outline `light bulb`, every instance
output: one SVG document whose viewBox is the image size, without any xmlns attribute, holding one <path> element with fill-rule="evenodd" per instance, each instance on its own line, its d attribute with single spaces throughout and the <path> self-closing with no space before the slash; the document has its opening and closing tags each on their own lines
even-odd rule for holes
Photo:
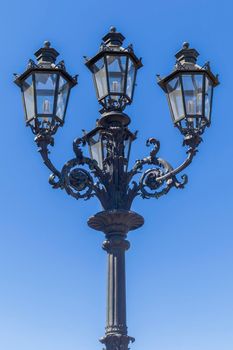
<svg viewBox="0 0 233 350">
<path fill-rule="evenodd" d="M 49 114 L 50 112 L 50 101 L 46 99 L 43 101 L 43 113 L 45 114 Z"/>
<path fill-rule="evenodd" d="M 117 81 L 113 81 L 112 84 L 112 92 L 119 92 L 119 82 Z"/>
<path fill-rule="evenodd" d="M 192 100 L 188 100 L 187 103 L 187 114 L 195 115 L 194 114 L 194 101 Z"/>
<path fill-rule="evenodd" d="M 202 93 L 198 93 L 196 99 L 196 108 L 197 114 L 200 114 L 198 115 L 202 114 Z"/>
</svg>

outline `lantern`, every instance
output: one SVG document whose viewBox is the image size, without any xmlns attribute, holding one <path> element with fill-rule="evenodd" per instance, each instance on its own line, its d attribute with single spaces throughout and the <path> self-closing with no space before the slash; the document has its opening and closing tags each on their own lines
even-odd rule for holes
<svg viewBox="0 0 233 350">
<path fill-rule="evenodd" d="M 21 75 L 16 77 L 15 83 L 20 87 L 22 92 L 25 111 L 26 125 L 29 125 L 32 129 L 33 133 L 36 134 L 43 132 L 54 134 L 59 126 L 63 125 L 69 98 L 70 91 L 73 86 L 77 84 L 76 77 L 72 77 L 67 73 L 63 62 L 62 62 L 55 66 L 56 57 L 60 54 L 54 49 L 50 47 L 50 42 L 45 42 L 44 47 L 38 50 L 35 55 L 39 64 L 36 64 L 30 59 L 28 69 Z"/>
<path fill-rule="evenodd" d="M 219 84 L 217 76 L 214 76 L 211 71 L 208 63 L 201 67 L 196 64 L 198 53 L 195 49 L 190 49 L 188 43 L 184 43 L 182 48 L 175 56 L 177 60 L 174 71 L 169 75 L 161 80 L 160 77 L 158 83 L 163 89 L 167 95 L 174 124 L 180 129 L 183 134 L 187 134 L 191 131 L 202 133 L 207 125 L 209 127 L 211 120 L 211 111 L 213 95 L 213 88 Z"/>
<path fill-rule="evenodd" d="M 114 153 L 114 147 L 119 147 L 118 151 L 122 156 L 124 166 L 124 170 L 127 171 L 128 164 L 129 160 L 131 147 L 131 143 L 136 139 L 136 134 L 131 133 L 127 128 L 124 131 L 124 133 L 121 133 L 121 139 L 116 142 L 113 135 L 110 139 L 109 137 L 109 133 L 106 133 L 106 129 L 103 127 L 97 127 L 87 134 L 84 134 L 84 138 L 89 146 L 89 151 L 91 159 L 96 161 L 100 169 L 109 168 L 110 160 Z"/>
<path fill-rule="evenodd" d="M 132 102 L 133 98 L 135 84 L 137 71 L 142 65 L 141 60 L 137 58 L 133 51 L 132 46 L 125 48 L 121 46 L 125 38 L 121 33 L 117 33 L 116 28 L 111 27 L 109 33 L 103 37 L 103 41 L 99 53 L 92 58 L 87 60 L 86 64 L 92 73 L 95 85 L 98 100 L 105 110 L 123 110 L 126 106 Z"/>
</svg>

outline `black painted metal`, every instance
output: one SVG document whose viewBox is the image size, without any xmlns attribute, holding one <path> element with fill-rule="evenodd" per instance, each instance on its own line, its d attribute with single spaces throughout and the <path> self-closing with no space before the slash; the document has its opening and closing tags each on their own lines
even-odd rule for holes
<svg viewBox="0 0 233 350">
<path fill-rule="evenodd" d="M 50 136 L 55 134 L 59 127 L 63 125 L 68 102 L 69 98 L 70 89 L 74 87 L 77 83 L 77 75 L 73 77 L 68 74 L 65 67 L 64 61 L 55 64 L 56 59 L 59 54 L 55 49 L 50 47 L 50 42 L 46 41 L 44 43 L 44 47 L 40 48 L 35 54 L 37 60 L 37 64 L 32 60 L 30 58 L 26 71 L 20 75 L 16 74 L 14 83 L 15 82 L 21 89 L 24 95 L 23 88 L 26 79 L 32 76 L 33 86 L 33 100 L 35 107 L 35 112 L 30 121 L 28 119 L 26 125 L 31 127 L 32 131 L 36 136 L 40 135 L 44 135 L 45 137 Z M 37 92 L 35 80 L 35 75 L 39 73 L 47 75 L 52 74 L 56 74 L 56 83 L 55 88 L 54 99 L 53 112 L 50 114 L 51 120 L 44 125 L 39 119 L 44 116 L 37 111 Z M 63 114 L 63 119 L 58 118 L 56 114 L 58 96 L 58 92 L 60 77 L 62 77 L 66 80 L 69 85 L 69 87 Z M 25 112 L 27 116 L 27 108 L 24 102 Z"/>
<path fill-rule="evenodd" d="M 94 57 L 90 58 L 85 57 L 86 61 L 86 65 L 90 70 L 93 74 L 95 84 L 96 92 L 98 99 L 99 103 L 103 106 L 103 111 L 118 110 L 122 111 L 127 105 L 132 103 L 134 91 L 136 75 L 137 75 L 137 70 L 142 67 L 142 63 L 140 59 L 135 55 L 132 45 L 130 45 L 126 48 L 122 47 L 123 42 L 125 38 L 122 34 L 117 32 L 115 27 L 111 27 L 109 33 L 103 37 L 103 41 L 100 47 L 99 51 Z M 106 58 L 110 56 L 114 58 L 126 57 L 126 65 L 124 69 L 125 77 L 125 81 L 124 88 L 122 92 L 112 92 L 109 83 L 109 75 L 107 60 Z M 98 87 L 95 80 L 94 75 L 94 68 L 98 62 L 103 59 L 105 69 L 103 70 L 104 74 L 103 73 L 102 80 L 106 81 L 107 88 L 107 92 L 104 96 L 100 96 Z M 134 78 L 132 82 L 132 93 L 130 97 L 128 96 L 127 91 L 127 82 L 126 84 L 128 73 L 128 62 L 130 58 L 135 66 Z M 115 101 L 112 96 L 116 96 L 117 98 Z"/>
<path fill-rule="evenodd" d="M 112 211 L 105 211 L 98 213 L 88 220 L 88 225 L 92 228 L 103 232 L 106 238 L 103 244 L 103 249 L 108 253 L 108 273 L 107 312 L 105 336 L 99 340 L 106 346 L 106 350 L 128 350 L 129 343 L 134 341 L 133 337 L 128 336 L 126 318 L 126 292 L 125 269 L 125 252 L 129 249 L 130 245 L 129 241 L 126 239 L 128 231 L 137 229 L 143 225 L 144 221 L 140 215 L 131 211 L 123 210 L 114 210 Z"/>
<path fill-rule="evenodd" d="M 182 78 L 187 75 L 193 77 L 197 75 L 201 75 L 203 80 L 204 80 L 206 76 L 209 78 L 212 84 L 213 88 L 219 84 L 218 75 L 215 76 L 211 70 L 209 62 L 205 63 L 202 67 L 197 64 L 197 58 L 199 54 L 195 49 L 189 48 L 189 43 L 185 42 L 182 48 L 175 56 L 177 60 L 174 68 L 173 72 L 166 77 L 162 78 L 158 75 L 157 76 L 159 86 L 164 90 L 167 95 L 169 94 L 167 87 L 167 84 L 175 78 L 177 77 L 180 81 L 182 92 L 182 97 L 184 112 L 184 117 L 183 117 L 176 121 L 174 119 L 174 112 L 168 97 L 171 113 L 173 116 L 174 125 L 177 127 L 184 136 L 184 144 L 194 146 L 201 142 L 201 136 L 204 132 L 206 127 L 210 126 L 210 121 L 207 120 L 203 112 L 201 116 L 197 115 L 194 115 L 190 118 L 187 112 L 184 94 L 183 80 Z M 205 92 L 202 85 L 202 102 L 203 108 L 205 103 Z M 211 101 L 210 110 L 212 109 L 212 99 Z M 194 120 L 192 120 L 192 125 L 190 125 L 190 119 Z"/>
<path fill-rule="evenodd" d="M 123 111 L 125 105 L 115 109 L 103 109 L 95 129 L 81 137 L 74 140 L 73 145 L 74 157 L 65 163 L 60 171 L 55 167 L 49 157 L 49 147 L 54 145 L 54 135 L 59 125 L 54 129 L 43 130 L 39 128 L 34 128 L 35 140 L 45 165 L 52 171 L 49 181 L 53 188 L 60 188 L 76 199 L 89 199 L 94 196 L 98 198 L 104 210 L 91 217 L 88 221 L 89 227 L 104 233 L 105 237 L 103 248 L 108 254 L 108 280 L 107 317 L 105 335 L 101 340 L 107 350 L 128 350 L 129 343 L 134 341 L 133 337 L 128 336 L 126 318 L 125 252 L 130 245 L 127 239 L 127 233 L 142 226 L 144 221 L 140 215 L 131 211 L 132 202 L 137 195 L 143 198 L 157 198 L 168 193 L 172 187 L 183 188 L 187 182 L 187 175 L 182 175 L 179 181 L 177 175 L 189 165 L 195 155 L 206 125 L 202 123 L 200 127 L 189 126 L 188 131 L 183 127 L 181 120 L 176 125 L 183 135 L 183 146 L 187 147 L 187 156 L 182 164 L 174 168 L 165 160 L 157 156 L 160 148 L 160 142 L 154 138 L 149 138 L 145 144 L 152 149 L 148 156 L 136 162 L 130 170 L 128 165 L 129 159 L 129 154 L 125 154 L 125 142 L 130 138 L 133 142 L 136 138 L 136 134 L 129 131 L 130 119 Z M 166 92 L 166 83 L 174 77 L 186 72 L 194 74 L 198 71 L 208 76 L 215 87 L 219 82 L 210 70 L 209 64 L 202 67 L 196 66 L 197 50 L 190 49 L 186 42 L 176 56 L 177 60 L 175 71 L 163 79 L 159 78 L 159 84 Z M 67 74 L 63 63 L 53 66 L 58 53 L 46 43 L 44 48 L 37 51 L 38 66 L 31 62 L 26 72 L 16 78 L 16 83 L 21 86 L 23 79 L 35 71 L 47 69 L 56 71 L 68 77 L 74 86 L 76 81 Z M 134 54 L 132 47 L 125 49 L 121 47 L 124 38 L 122 34 L 116 32 L 115 28 L 111 28 L 110 32 L 103 38 L 104 42 L 99 53 L 87 62 L 87 66 L 91 67 L 92 63 L 96 61 L 110 51 L 123 52 L 134 60 L 139 69 L 141 62 Z M 82 148 L 91 144 L 91 138 L 98 133 L 101 139 L 103 162 L 101 168 L 95 159 L 84 155 Z"/>
</svg>

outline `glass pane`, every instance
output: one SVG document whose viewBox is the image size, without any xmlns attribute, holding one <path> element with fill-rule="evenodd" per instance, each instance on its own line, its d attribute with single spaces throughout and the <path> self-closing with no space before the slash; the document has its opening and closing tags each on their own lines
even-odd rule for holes
<svg viewBox="0 0 233 350">
<path fill-rule="evenodd" d="M 105 139 L 102 135 L 102 145 L 103 157 L 105 160 L 108 156 L 107 143 L 108 142 L 107 139 Z"/>
<path fill-rule="evenodd" d="M 126 68 L 126 56 L 122 56 L 119 55 L 115 56 L 107 56 L 108 73 L 109 85 L 110 93 L 124 93 L 125 82 Z M 118 100 L 118 96 L 116 96 L 112 95 L 111 97 Z"/>
<path fill-rule="evenodd" d="M 211 104 L 212 96 L 212 92 L 213 88 L 212 83 L 207 76 L 205 79 L 205 117 L 209 120 L 210 120 Z"/>
<path fill-rule="evenodd" d="M 185 117 L 184 110 L 181 86 L 179 77 L 177 77 L 167 83 L 167 89 L 170 103 L 175 122 Z"/>
<path fill-rule="evenodd" d="M 45 73 L 35 73 L 36 94 L 37 102 L 37 114 L 41 114 L 45 115 L 49 114 L 53 114 L 54 100 L 55 89 L 58 76 L 57 74 Z"/>
<path fill-rule="evenodd" d="M 126 140 L 125 138 L 124 145 L 124 157 L 127 162 L 125 163 L 124 168 L 126 172 L 128 168 L 129 157 L 130 159 L 130 153 L 132 140 L 131 136 L 128 136 Z"/>
<path fill-rule="evenodd" d="M 203 83 L 202 85 L 203 78 L 202 74 L 192 74 L 188 75 L 183 75 L 182 77 L 184 94 L 186 110 L 187 115 L 196 116 L 201 116 L 202 114 L 202 93 Z"/>
<path fill-rule="evenodd" d="M 128 136 L 128 137 L 124 142 L 124 158 L 128 160 L 129 160 L 129 155 L 131 146 L 131 142 L 132 140 L 130 136 Z"/>
<path fill-rule="evenodd" d="M 104 59 L 102 58 L 94 64 L 93 63 L 92 70 L 94 74 L 95 79 L 95 83 L 96 82 L 98 98 L 102 98 L 103 96 L 107 95 L 108 92 L 107 87 L 107 80 L 106 71 L 104 63 Z"/>
<path fill-rule="evenodd" d="M 56 116 L 62 120 L 64 119 L 64 115 L 66 107 L 69 90 L 69 84 L 61 75 L 59 79 L 59 84 L 57 101 L 56 112 Z"/>
<path fill-rule="evenodd" d="M 26 110 L 26 120 L 28 121 L 34 117 L 35 115 L 35 111 L 34 94 L 34 90 L 33 86 L 32 75 L 31 75 L 23 82 L 22 89 L 24 97 L 25 106 Z"/>
<path fill-rule="evenodd" d="M 102 169 L 103 165 L 102 148 L 101 140 L 98 133 L 95 136 L 89 139 L 89 143 L 90 147 L 91 158 L 97 161 L 99 167 Z"/>
<path fill-rule="evenodd" d="M 131 59 L 129 57 L 128 67 L 127 80 L 127 84 L 126 93 L 131 100 L 132 98 L 133 88 L 134 83 L 135 71 L 135 67 Z"/>
</svg>

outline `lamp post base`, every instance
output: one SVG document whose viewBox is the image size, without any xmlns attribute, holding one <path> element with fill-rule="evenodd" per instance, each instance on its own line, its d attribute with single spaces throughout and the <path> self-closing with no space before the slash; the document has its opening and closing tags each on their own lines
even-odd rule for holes
<svg viewBox="0 0 233 350">
<path fill-rule="evenodd" d="M 134 342 L 136 340 L 132 337 L 127 336 L 129 335 L 114 334 L 110 334 L 100 339 L 100 342 L 106 346 L 106 350 L 127 350 L 130 348 L 128 347 L 130 342 Z"/>
</svg>

